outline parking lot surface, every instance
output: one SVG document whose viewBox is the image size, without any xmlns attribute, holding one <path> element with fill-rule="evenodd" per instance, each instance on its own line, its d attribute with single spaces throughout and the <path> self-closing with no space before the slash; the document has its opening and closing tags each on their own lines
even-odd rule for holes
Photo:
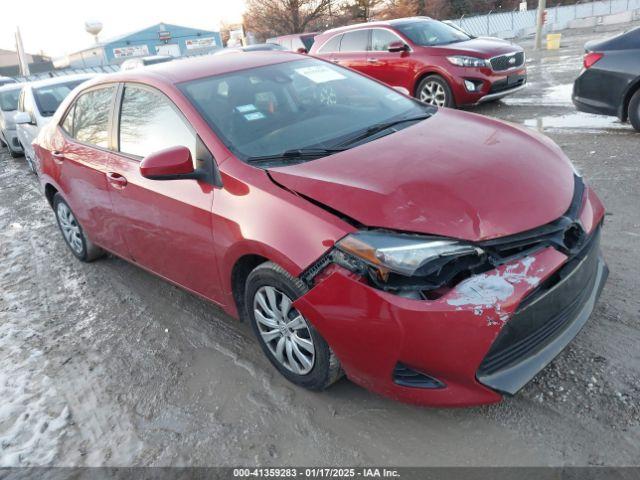
<svg viewBox="0 0 640 480">
<path fill-rule="evenodd" d="M 601 245 L 612 272 L 594 314 L 575 342 L 516 396 L 493 406 L 469 409 L 428 409 L 404 405 L 374 395 L 343 379 L 324 393 L 314 393 L 296 388 L 276 373 L 261 352 L 248 326 L 230 319 L 213 306 L 117 258 L 110 257 L 88 265 L 76 261 L 63 242 L 50 209 L 22 158 L 13 159 L 3 150 L 0 163 L 0 465 L 284 465 L 598 465 L 637 465 L 640 448 L 640 272 L 640 134 L 615 119 L 578 113 L 570 102 L 571 86 L 581 67 L 582 44 L 590 39 L 611 36 L 611 30 L 565 32 L 561 50 L 532 53 L 530 40 L 522 43 L 529 51 L 529 87 L 509 98 L 473 109 L 475 113 L 492 116 L 541 130 L 559 144 L 603 200 L 608 211 Z"/>
</svg>

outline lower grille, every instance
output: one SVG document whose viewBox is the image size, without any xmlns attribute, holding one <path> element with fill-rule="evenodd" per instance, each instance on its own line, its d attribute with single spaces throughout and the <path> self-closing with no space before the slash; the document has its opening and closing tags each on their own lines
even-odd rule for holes
<svg viewBox="0 0 640 480">
<path fill-rule="evenodd" d="M 395 384 L 402 386 L 414 388 L 437 389 L 446 386 L 440 381 L 430 376 L 412 369 L 401 363 L 398 363 L 393 371 L 393 380 Z"/>
<path fill-rule="evenodd" d="M 478 377 L 494 374 L 522 361 L 542 348 L 567 328 L 576 318 L 594 291 L 599 258 L 599 229 L 592 236 L 580 252 L 555 274 L 524 299 L 513 316 L 501 331 L 483 360 L 478 371 Z"/>
<path fill-rule="evenodd" d="M 498 56 L 491 59 L 490 61 L 493 71 L 503 71 L 508 70 L 512 68 L 516 68 L 520 67 L 524 64 L 525 56 L 524 52 L 518 52 L 513 54 Z"/>
</svg>

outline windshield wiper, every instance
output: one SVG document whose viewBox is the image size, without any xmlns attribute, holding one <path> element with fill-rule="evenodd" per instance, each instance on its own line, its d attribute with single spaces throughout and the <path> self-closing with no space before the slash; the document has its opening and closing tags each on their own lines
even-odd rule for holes
<svg viewBox="0 0 640 480">
<path fill-rule="evenodd" d="M 346 147 L 347 145 L 351 145 L 397 125 L 409 122 L 416 122 L 430 118 L 433 114 L 423 114 L 415 116 L 396 120 L 377 124 L 370 126 L 362 133 L 353 138 L 350 139 L 340 145 L 340 147 Z"/>
<path fill-rule="evenodd" d="M 347 150 L 347 148 L 302 148 L 300 149 L 295 149 L 287 150 L 279 154 L 260 156 L 255 156 L 247 158 L 248 162 L 279 161 L 294 160 L 308 158 L 317 158 L 340 152 Z"/>
</svg>

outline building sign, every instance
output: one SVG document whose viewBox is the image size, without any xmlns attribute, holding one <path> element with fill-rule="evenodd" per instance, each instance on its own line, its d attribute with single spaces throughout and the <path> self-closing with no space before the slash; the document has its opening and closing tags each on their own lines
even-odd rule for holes
<svg viewBox="0 0 640 480">
<path fill-rule="evenodd" d="M 159 31 L 158 34 L 159 40 L 163 41 L 167 41 L 171 39 L 171 33 L 170 31 L 166 31 L 162 30 L 164 31 Z"/>
<path fill-rule="evenodd" d="M 147 45 L 140 45 L 138 46 L 129 46 L 114 48 L 113 53 L 115 58 L 121 58 L 134 57 L 145 56 L 149 55 L 149 50 Z"/>
<path fill-rule="evenodd" d="M 519 10 L 522 12 L 526 12 L 528 8 L 527 1 L 521 1 L 519 5 Z"/>
<path fill-rule="evenodd" d="M 192 39 L 188 39 L 185 41 L 186 47 L 189 50 L 205 48 L 209 48 L 216 47 L 217 43 L 215 37 L 204 37 L 202 38 Z"/>
</svg>

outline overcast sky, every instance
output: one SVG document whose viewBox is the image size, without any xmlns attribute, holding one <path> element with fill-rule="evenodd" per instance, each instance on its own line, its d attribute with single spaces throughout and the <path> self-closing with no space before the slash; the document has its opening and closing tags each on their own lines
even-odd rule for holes
<svg viewBox="0 0 640 480">
<path fill-rule="evenodd" d="M 14 34 L 17 26 L 20 28 L 26 53 L 43 53 L 56 57 L 91 46 L 93 39 L 84 29 L 84 22 L 89 21 L 100 21 L 104 27 L 100 36 L 101 40 L 144 28 L 162 22 L 203 29 L 218 30 L 221 21 L 232 22 L 240 21 L 244 6 L 244 0 L 99 0 L 3 0 L 0 12 L 0 48 L 4 49 L 15 50 Z"/>
</svg>

